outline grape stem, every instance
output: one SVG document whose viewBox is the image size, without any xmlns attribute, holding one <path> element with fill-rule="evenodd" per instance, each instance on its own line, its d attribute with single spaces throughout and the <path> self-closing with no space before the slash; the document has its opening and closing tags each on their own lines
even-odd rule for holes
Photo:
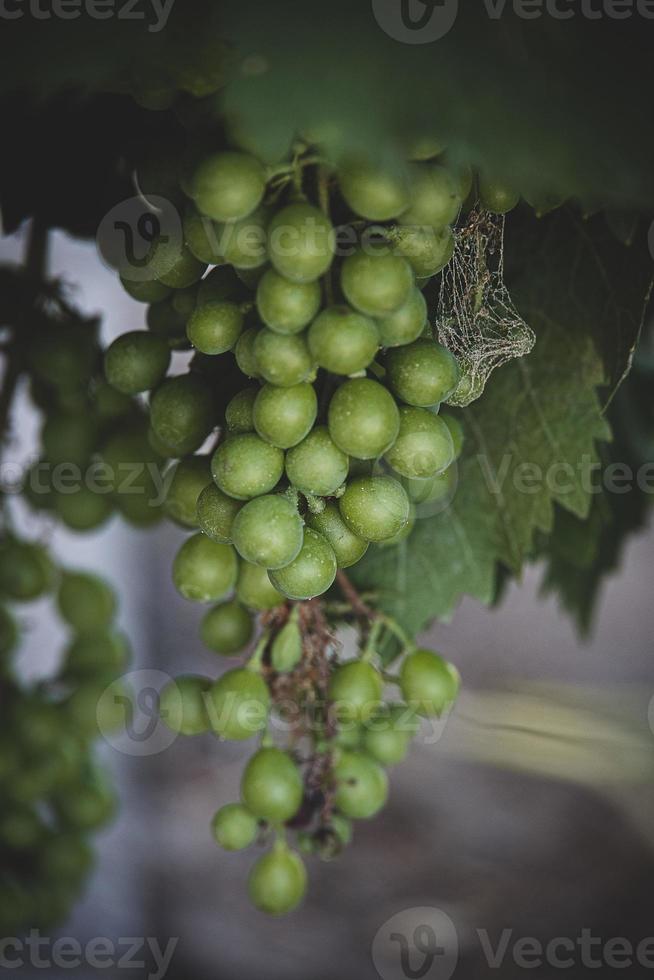
<svg viewBox="0 0 654 980">
<path fill-rule="evenodd" d="M 355 587 L 342 569 L 337 571 L 336 577 L 336 581 L 340 590 L 358 617 L 367 621 L 373 620 L 378 614 L 373 608 L 366 604 Z"/>
</svg>

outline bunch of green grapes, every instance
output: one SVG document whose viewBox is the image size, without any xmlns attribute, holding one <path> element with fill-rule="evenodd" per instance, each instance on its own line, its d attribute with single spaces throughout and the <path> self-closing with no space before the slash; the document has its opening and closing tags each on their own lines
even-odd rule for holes
<svg viewBox="0 0 654 980">
<path fill-rule="evenodd" d="M 0 924 L 4 931 L 53 924 L 64 920 L 83 885 L 93 861 L 91 835 L 113 818 L 116 807 L 115 794 L 94 757 L 94 744 L 100 733 L 111 730 L 121 722 L 110 701 L 99 697 L 116 680 L 129 659 L 127 639 L 114 626 L 116 603 L 113 591 L 103 580 L 89 573 L 58 569 L 48 551 L 39 544 L 5 534 L 0 539 L 0 697 L 2 704 L 0 735 Z M 25 683 L 15 660 L 22 634 L 16 610 L 25 603 L 55 592 L 58 613 L 71 633 L 56 675 L 37 682 Z"/>
</svg>

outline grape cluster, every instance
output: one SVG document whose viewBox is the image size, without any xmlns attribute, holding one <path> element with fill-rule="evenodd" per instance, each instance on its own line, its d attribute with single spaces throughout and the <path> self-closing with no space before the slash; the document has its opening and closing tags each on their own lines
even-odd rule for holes
<svg viewBox="0 0 654 980">
<path fill-rule="evenodd" d="M 124 670 L 129 654 L 126 638 L 113 626 L 116 609 L 114 592 L 102 579 L 85 572 L 58 569 L 49 553 L 42 545 L 4 534 L 0 539 L 0 698 L 3 704 L 0 725 L 0 864 L 0 922 L 5 931 L 51 924 L 64 920 L 92 865 L 91 835 L 113 817 L 116 807 L 115 794 L 94 757 L 93 743 L 101 732 L 110 731 L 121 723 L 116 700 L 100 697 L 110 684 L 118 695 L 123 689 L 117 677 Z M 21 634 L 15 608 L 55 591 L 59 615 L 71 633 L 56 675 L 30 684 L 22 679 L 15 658 Z"/>
</svg>

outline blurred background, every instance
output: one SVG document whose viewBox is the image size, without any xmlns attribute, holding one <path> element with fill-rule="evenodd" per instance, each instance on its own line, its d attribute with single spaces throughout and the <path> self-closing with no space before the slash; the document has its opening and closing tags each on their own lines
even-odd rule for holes
<svg viewBox="0 0 654 980">
<path fill-rule="evenodd" d="M 119 819 L 98 838 L 98 862 L 83 899 L 58 934 L 85 943 L 94 938 L 156 937 L 162 949 L 177 941 L 167 976 L 173 980 L 375 980 L 401 980 L 403 973 L 391 946 L 372 959 L 371 946 L 380 927 L 398 912 L 427 906 L 441 910 L 454 922 L 459 950 L 454 976 L 471 980 L 499 973 L 486 960 L 478 931 L 496 947 L 505 928 L 520 937 L 577 939 L 585 928 L 604 940 L 623 937 L 636 944 L 653 933 L 650 898 L 654 859 L 653 736 L 647 714 L 654 691 L 652 573 L 653 527 L 629 544 L 622 567 L 607 585 L 591 639 L 582 643 L 554 600 L 538 597 L 542 570 L 532 566 L 520 584 L 511 586 L 497 611 L 464 600 L 451 625 L 436 627 L 422 638 L 453 661 L 463 674 L 464 692 L 454 713 L 437 732 L 426 727 L 405 763 L 392 772 L 390 804 L 374 821 L 356 826 L 356 845 L 334 863 L 309 862 L 311 886 L 305 905 L 288 918 L 276 922 L 253 910 L 246 897 L 246 878 L 253 854 L 223 854 L 212 842 L 208 826 L 215 809 L 237 798 L 240 773 L 250 750 L 248 744 L 221 744 L 211 736 L 178 740 L 159 753 L 139 758 L 106 744 L 102 752 L 119 785 L 122 803 Z M 96 569 L 111 578 L 121 600 L 121 623 L 133 640 L 134 668 L 219 675 L 223 662 L 202 648 L 195 627 L 202 612 L 181 600 L 170 583 L 170 562 L 183 533 L 168 526 L 140 532 L 114 519 L 99 532 L 82 536 L 43 529 L 68 565 Z M 129 299 L 112 272 L 102 266 L 94 247 L 58 233 L 52 236 L 49 273 L 76 284 L 75 299 L 84 312 L 102 314 L 104 340 L 143 325 L 144 307 Z M 63 638 L 45 603 L 37 603 L 24 613 L 29 629 L 20 668 L 31 675 L 51 670 Z M 26 400 L 19 401 L 15 458 L 26 459 L 32 450 L 37 423 Z M 114 970 L 117 977 L 157 976 L 155 963 L 140 949 L 133 958 L 146 961 Z M 19 258 L 24 244 L 20 233 L 0 244 L 1 261 Z M 88 967 L 47 971 L 48 979 L 94 975 Z M 500 969 L 504 980 L 525 975 L 508 953 Z M 413 976 L 450 977 L 453 962 Z M 587 968 L 577 961 L 573 975 L 602 975 L 609 967 Z M 538 977 L 559 976 L 562 970 L 547 965 L 528 971 Z M 44 977 L 44 969 L 23 966 L 20 976 Z M 635 965 L 633 976 L 648 973 Z"/>
</svg>

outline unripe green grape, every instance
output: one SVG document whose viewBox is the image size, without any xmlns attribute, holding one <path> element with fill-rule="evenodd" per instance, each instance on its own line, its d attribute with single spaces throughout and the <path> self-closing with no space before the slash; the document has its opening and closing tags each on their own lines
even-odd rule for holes
<svg viewBox="0 0 654 980">
<path fill-rule="evenodd" d="M 227 594 L 235 584 L 238 567 L 236 554 L 232 546 L 214 541 L 202 534 L 198 533 L 187 539 L 178 551 L 173 564 L 173 581 L 180 594 L 190 601 L 205 602 L 217 601 Z"/>
<path fill-rule="evenodd" d="M 564 202 L 565 198 L 556 192 L 530 191 L 523 193 L 524 200 L 534 209 L 537 218 L 543 217 L 551 211 L 561 206 Z"/>
<path fill-rule="evenodd" d="M 230 543 L 231 539 L 233 522 L 243 503 L 225 494 L 212 482 L 202 490 L 197 501 L 197 513 L 198 525 L 205 534 L 213 540 L 222 543 Z"/>
<path fill-rule="evenodd" d="M 253 343 L 253 352 L 258 373 L 267 381 L 275 386 L 288 387 L 299 384 L 307 379 L 315 368 L 305 337 L 301 335 L 282 335 L 265 328 L 257 333 Z"/>
<path fill-rule="evenodd" d="M 273 747 L 259 749 L 250 759 L 244 772 L 241 785 L 242 798 L 245 804 L 255 816 L 274 824 L 281 824 L 295 816 L 299 809 L 303 798 L 303 783 L 300 770 L 289 754 Z"/>
<path fill-rule="evenodd" d="M 452 465 L 442 473 L 424 480 L 415 480 L 403 478 L 401 481 L 411 501 L 416 504 L 438 502 L 452 497 L 456 489 L 457 480 L 456 467 Z"/>
<path fill-rule="evenodd" d="M 232 349 L 236 343 L 242 331 L 244 319 L 243 314 L 237 304 L 229 301 L 209 303 L 197 306 L 186 326 L 186 333 L 189 340 L 196 349 L 208 355 L 218 355 Z"/>
<path fill-rule="evenodd" d="M 387 547 L 393 547 L 399 544 L 410 536 L 414 528 L 416 520 L 415 508 L 410 504 L 408 521 L 400 530 L 390 537 L 377 542 L 378 547 L 386 548 Z"/>
<path fill-rule="evenodd" d="M 240 272 L 261 271 L 267 262 L 267 226 L 270 213 L 265 209 L 261 208 L 240 221 L 235 221 L 217 227 L 219 246 L 224 256 L 224 260 Z"/>
<path fill-rule="evenodd" d="M 418 280 L 430 277 L 441 271 L 450 261 L 454 252 L 455 243 L 454 234 L 449 226 L 443 229 L 436 229 L 426 226 L 399 226 L 389 231 L 388 236 L 396 253 L 405 257 L 411 266 L 415 275 Z"/>
<path fill-rule="evenodd" d="M 222 848 L 228 851 L 238 851 L 247 848 L 256 840 L 259 829 L 259 824 L 256 818 L 243 804 L 237 803 L 228 804 L 217 811 L 212 820 L 211 828 L 214 839 Z"/>
<path fill-rule="evenodd" d="M 157 303 L 167 298 L 172 292 L 171 288 L 155 280 L 143 281 L 133 281 L 128 278 L 121 276 L 120 279 L 122 285 L 126 292 L 136 301 L 149 304 Z"/>
<path fill-rule="evenodd" d="M 259 328 L 253 327 L 247 329 L 242 332 L 235 346 L 234 352 L 238 366 L 242 373 L 248 377 L 257 378 L 261 376 L 254 348 L 256 340 L 260 332 Z"/>
<path fill-rule="evenodd" d="M 358 251 L 346 258 L 341 268 L 341 287 L 348 302 L 359 311 L 370 316 L 378 318 L 388 315 L 401 307 L 408 299 L 414 284 L 414 276 L 410 265 L 404 257 L 379 250 L 366 252 Z"/>
<path fill-rule="evenodd" d="M 355 213 L 371 221 L 387 221 L 400 215 L 409 205 L 409 192 L 406 180 L 403 176 L 362 163 L 351 163 L 346 165 L 339 174 L 338 182 L 342 194 L 346 202 Z"/>
<path fill-rule="evenodd" d="M 54 387 L 59 392 L 71 392 L 88 385 L 88 379 L 93 373 L 98 353 L 97 342 L 97 332 L 89 324 L 59 324 L 55 330 L 50 328 L 36 331 L 32 336 L 28 353 L 31 369 L 39 379 Z"/>
<path fill-rule="evenodd" d="M 297 614 L 292 615 L 276 635 L 271 646 L 270 660 L 272 668 L 278 673 L 287 673 L 293 671 L 300 662 L 303 654 L 303 639 L 297 620 Z"/>
<path fill-rule="evenodd" d="M 48 462 L 54 465 L 65 463 L 70 463 L 82 466 L 88 461 L 96 446 L 98 436 L 97 427 L 94 419 L 88 415 L 58 413 L 46 419 L 41 434 L 43 449 Z"/>
<path fill-rule="evenodd" d="M 208 611 L 202 621 L 200 629 L 201 638 L 204 644 L 214 652 L 226 655 L 232 654 L 246 647 L 252 638 L 253 630 L 253 623 L 251 615 L 236 601 L 232 600 L 221 604 Z"/>
<path fill-rule="evenodd" d="M 308 332 L 308 347 L 314 362 L 323 368 L 335 374 L 348 375 L 361 371 L 371 363 L 379 347 L 379 333 L 374 321 L 344 305 L 330 306 L 322 311 L 313 322 Z"/>
<path fill-rule="evenodd" d="M 247 502 L 237 514 L 232 527 L 232 538 L 235 547 L 243 559 L 270 569 L 279 569 L 293 561 L 299 553 L 303 543 L 303 523 L 295 505 L 286 497 L 279 495 L 264 495 Z"/>
<path fill-rule="evenodd" d="M 114 793 L 101 781 L 68 787 L 54 798 L 55 810 L 63 825 L 73 830 L 86 831 L 94 830 L 108 823 L 115 816 L 117 808 L 117 801 Z"/>
<path fill-rule="evenodd" d="M 174 291 L 171 297 L 171 302 L 174 308 L 185 320 L 188 319 L 196 308 L 199 288 L 199 284 L 194 284 L 190 286 L 182 289 L 178 289 Z"/>
<path fill-rule="evenodd" d="M 0 605 L 0 658 L 5 659 L 12 653 L 18 644 L 19 636 L 19 630 L 15 619 L 9 610 L 5 607 Z"/>
<path fill-rule="evenodd" d="M 294 334 L 303 330 L 313 319 L 320 307 L 322 298 L 320 285 L 318 281 L 303 283 L 292 282 L 281 275 L 274 269 L 268 269 L 257 285 L 256 302 L 259 315 L 266 326 L 280 334 Z"/>
<path fill-rule="evenodd" d="M 380 456 L 393 445 L 399 430 L 399 410 L 390 392 L 377 382 L 366 378 L 349 380 L 340 386 L 332 397 L 328 411 L 328 423 L 329 433 L 335 444 L 346 454 L 362 459 L 374 459 Z"/>
<path fill-rule="evenodd" d="M 122 418 L 134 412 L 135 404 L 130 397 L 119 392 L 104 380 L 98 380 L 93 390 L 93 400 L 95 413 L 101 422 L 112 421 Z"/>
<path fill-rule="evenodd" d="M 333 671 L 329 682 L 328 693 L 329 699 L 336 708 L 337 716 L 340 721 L 361 723 L 368 719 L 378 710 L 383 688 L 383 683 L 380 673 L 370 664 L 360 660 L 354 660 L 337 666 Z"/>
<path fill-rule="evenodd" d="M 214 423 L 214 402 L 210 386 L 205 380 L 196 374 L 187 374 L 167 379 L 155 392 L 151 398 L 150 413 L 151 425 L 157 436 L 170 446 L 175 448 L 180 455 L 186 455 L 198 449 L 212 430 Z"/>
<path fill-rule="evenodd" d="M 437 415 L 426 409 L 403 405 L 400 409 L 400 429 L 395 443 L 385 455 L 385 459 L 395 471 L 403 476 L 416 479 L 424 479 L 444 471 L 454 460 L 454 444 L 447 424 Z"/>
<path fill-rule="evenodd" d="M 344 482 L 348 474 L 349 462 L 347 455 L 339 449 L 332 439 L 326 426 L 317 426 L 300 442 L 287 451 L 285 463 L 287 476 L 291 484 L 301 492 L 319 496 L 330 496 L 338 490 Z"/>
<path fill-rule="evenodd" d="M 288 598 L 296 600 L 308 600 L 324 593 L 330 588 L 334 581 L 337 569 L 336 558 L 332 547 L 322 535 L 310 528 L 305 528 L 303 543 L 300 551 L 294 560 L 283 568 L 268 573 L 273 585 Z"/>
<path fill-rule="evenodd" d="M 227 672 L 212 685 L 208 695 L 208 714 L 211 727 L 215 734 L 224 739 L 237 741 L 249 739 L 266 727 L 270 708 L 270 694 L 267 686 L 260 674 L 246 668 L 238 668 Z"/>
<path fill-rule="evenodd" d="M 415 716 L 407 706 L 401 704 L 385 706 L 376 716 L 372 717 L 366 727 L 363 737 L 363 747 L 367 753 L 383 766 L 396 765 L 405 758 L 412 738 L 416 733 L 418 726 Z"/>
<path fill-rule="evenodd" d="M 237 301 L 243 299 L 244 292 L 243 287 L 233 268 L 227 265 L 221 265 L 211 270 L 198 285 L 196 305 L 202 305 L 212 302 L 218 302 L 230 300 Z"/>
<path fill-rule="evenodd" d="M 209 678 L 196 675 L 182 675 L 170 681 L 160 692 L 159 705 L 159 715 L 166 726 L 174 732 L 188 736 L 203 734 L 209 730 L 209 718 L 207 710 L 208 693 L 213 683 Z"/>
<path fill-rule="evenodd" d="M 187 287 L 199 281 L 202 277 L 207 267 L 205 263 L 199 261 L 184 244 L 175 239 L 172 235 L 169 239 L 159 239 L 149 257 L 149 271 L 157 281 L 174 289 L 179 289 Z"/>
<path fill-rule="evenodd" d="M 351 843 L 353 835 L 353 829 L 350 820 L 338 813 L 332 813 L 330 820 L 330 828 L 329 828 L 341 845 L 344 847 Z"/>
<path fill-rule="evenodd" d="M 28 695 L 14 703 L 13 708 L 9 704 L 7 712 L 12 734 L 20 748 L 34 757 L 34 761 L 45 761 L 42 758 L 57 740 L 62 731 L 62 717 L 55 704 L 44 700 L 37 695 Z"/>
<path fill-rule="evenodd" d="M 101 672 L 117 673 L 125 669 L 129 661 L 129 644 L 125 635 L 117 630 L 104 627 L 79 634 L 65 650 L 64 669 L 66 675 L 97 674 Z"/>
<path fill-rule="evenodd" d="M 54 583 L 55 571 L 51 560 L 45 548 L 37 544 L 12 539 L 8 539 L 0 543 L 0 593 L 13 600 L 20 601 L 28 601 L 38 597 L 50 589 Z"/>
<path fill-rule="evenodd" d="M 426 164 L 422 166 L 416 166 L 412 174 L 410 193 L 410 206 L 399 218 L 400 224 L 419 226 L 429 225 L 435 228 L 443 228 L 455 221 L 462 203 L 457 185 L 452 175 L 446 168 L 436 164 Z"/>
<path fill-rule="evenodd" d="M 39 864 L 41 873 L 49 880 L 57 882 L 75 880 L 86 874 L 93 864 L 93 852 L 84 838 L 77 834 L 71 833 L 53 835 L 48 841 L 46 847 L 39 853 Z"/>
<path fill-rule="evenodd" d="M 367 540 L 378 542 L 397 534 L 406 524 L 409 518 L 410 504 L 406 493 L 400 483 L 390 477 L 382 476 L 361 477 L 350 482 L 339 502 L 339 507 L 342 518 L 355 534 Z"/>
<path fill-rule="evenodd" d="M 213 477 L 218 487 L 226 494 L 240 500 L 245 500 L 265 494 L 272 490 L 279 481 L 283 473 L 284 457 L 282 450 L 266 442 L 254 433 L 244 433 L 229 437 L 215 452 L 211 464 Z"/>
<path fill-rule="evenodd" d="M 280 387 L 270 384 L 264 385 L 260 390 L 254 403 L 253 412 L 253 422 L 258 435 L 272 445 L 282 449 L 286 449 L 295 446 L 304 439 L 310 431 L 316 419 L 318 407 L 317 397 L 314 387 L 307 383 L 301 383 L 288 387 Z"/>
<path fill-rule="evenodd" d="M 464 440 L 464 434 L 462 425 L 459 419 L 449 413 L 440 412 L 439 416 L 446 425 L 450 433 L 452 439 L 454 450 L 454 459 L 457 460 L 460 456 L 463 448 Z"/>
<path fill-rule="evenodd" d="M 460 676 L 456 668 L 438 654 L 426 649 L 419 649 L 405 657 L 400 670 L 400 685 L 405 701 L 421 715 L 428 717 L 439 716 L 450 707 L 457 697 L 460 684 Z"/>
<path fill-rule="evenodd" d="M 265 169 L 259 161 L 247 154 L 231 152 L 211 154 L 203 160 L 195 170 L 190 180 L 190 192 L 199 210 L 216 221 L 225 222 L 234 221 L 244 218 L 257 208 L 263 198 L 266 182 Z"/>
<path fill-rule="evenodd" d="M 122 335 L 112 342 L 105 354 L 104 361 L 105 378 L 112 386 L 124 394 L 133 395 L 152 389 L 164 378 L 170 362 L 170 349 L 163 338 L 144 331 L 133 331 Z"/>
<path fill-rule="evenodd" d="M 485 209 L 496 214 L 505 214 L 518 205 L 520 198 L 520 194 L 501 181 L 492 180 L 480 174 L 478 179 L 479 197 L 480 202 Z"/>
<path fill-rule="evenodd" d="M 164 504 L 164 510 L 170 518 L 180 525 L 193 528 L 198 526 L 197 508 L 199 496 L 212 479 L 209 457 L 202 455 L 188 457 L 173 464 L 172 469 L 173 476 L 168 484 L 170 473 L 166 474 L 166 480 L 168 487 Z"/>
<path fill-rule="evenodd" d="M 351 819 L 370 819 L 385 805 L 388 795 L 388 780 L 385 772 L 373 759 L 361 752 L 351 751 L 343 751 L 333 770 L 338 783 L 335 799 L 336 805 L 342 814 Z"/>
<path fill-rule="evenodd" d="M 379 341 L 382 347 L 394 347 L 408 345 L 420 336 L 427 322 L 427 304 L 423 294 L 419 289 L 413 288 L 406 302 L 396 311 L 376 321 L 379 334 Z"/>
<path fill-rule="evenodd" d="M 254 431 L 253 407 L 260 389 L 255 387 L 248 387 L 237 393 L 228 404 L 225 411 L 225 420 L 227 428 L 230 432 L 236 434 Z"/>
<path fill-rule="evenodd" d="M 341 516 L 338 505 L 333 502 L 328 502 L 324 510 L 319 513 L 307 515 L 307 524 L 326 538 L 334 551 L 339 568 L 347 568 L 357 563 L 366 552 L 369 546 L 369 542 L 356 534 L 350 529 Z"/>
<path fill-rule="evenodd" d="M 253 905 L 259 910 L 271 915 L 280 916 L 289 913 L 300 904 L 306 891 L 307 877 L 305 866 L 297 853 L 288 849 L 285 844 L 277 843 L 271 851 L 259 858 L 253 867 L 248 882 L 248 894 Z"/>
<path fill-rule="evenodd" d="M 101 494 L 83 485 L 77 488 L 73 494 L 63 492 L 56 494 L 54 501 L 54 510 L 61 521 L 70 529 L 81 533 L 94 530 L 106 522 L 110 517 L 113 511 L 111 499 L 105 494 Z"/>
<path fill-rule="evenodd" d="M 14 851 L 30 850 L 36 847 L 44 832 L 44 828 L 36 813 L 27 807 L 15 807 L 4 812 L 0 817 L 0 845 Z M 5 921 L 4 909 L 2 909 L 3 921 Z"/>
<path fill-rule="evenodd" d="M 208 265 L 216 265 L 222 261 L 218 248 L 219 235 L 218 230 L 212 219 L 200 213 L 192 204 L 185 210 L 183 225 L 184 240 L 186 245 L 191 252 L 199 261 Z"/>
<path fill-rule="evenodd" d="M 388 352 L 385 363 L 389 387 L 398 398 L 410 405 L 418 407 L 428 407 L 436 405 L 448 398 L 456 388 L 460 378 L 460 368 L 457 360 L 445 347 L 428 338 L 422 338 L 404 347 L 392 349 Z"/>
<path fill-rule="evenodd" d="M 258 611 L 263 611 L 280 606 L 285 602 L 285 597 L 275 588 L 271 582 L 266 569 L 242 560 L 239 564 L 239 572 L 236 587 L 236 598 L 249 608 Z"/>
<path fill-rule="evenodd" d="M 406 146 L 406 152 L 408 160 L 421 162 L 432 159 L 442 154 L 446 148 L 446 144 L 441 140 L 431 135 L 419 135 L 409 140 Z"/>
<path fill-rule="evenodd" d="M 148 307 L 146 315 L 146 324 L 149 331 L 164 341 L 170 346 L 179 347 L 182 341 L 186 342 L 185 331 L 185 319 L 174 306 L 172 300 L 168 298 L 160 302 L 154 303 Z"/>
<path fill-rule="evenodd" d="M 296 203 L 287 206 L 277 213 L 270 222 L 268 230 L 268 252 L 271 263 L 280 274 L 293 282 L 306 283 L 319 279 L 331 265 L 335 248 L 335 239 L 334 230 L 330 221 L 317 207 L 303 203 Z"/>
</svg>

